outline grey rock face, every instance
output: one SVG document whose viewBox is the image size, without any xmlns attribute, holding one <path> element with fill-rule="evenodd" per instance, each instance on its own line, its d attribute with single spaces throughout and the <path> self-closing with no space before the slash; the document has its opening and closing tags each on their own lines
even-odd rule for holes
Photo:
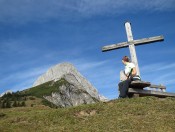
<svg viewBox="0 0 175 132">
<path fill-rule="evenodd" d="M 63 85 L 59 87 L 59 91 L 57 92 L 52 93 L 52 95 L 48 96 L 44 96 L 44 98 L 56 105 L 60 107 L 64 107 L 77 106 L 83 104 L 89 104 L 94 103 L 100 101 L 100 100 L 93 97 L 85 90 L 83 89 L 82 85 L 78 82 L 77 81 L 74 75 L 70 74 L 67 74 L 62 77 L 63 78 L 69 83 Z"/>
<path fill-rule="evenodd" d="M 60 92 L 62 93 L 52 93 L 52 95 L 50 96 L 44 97 L 48 100 L 52 102 L 58 106 L 64 107 L 69 106 L 75 106 L 81 104 L 86 104 L 84 103 L 90 104 L 88 103 L 93 103 L 98 100 L 99 101 L 107 101 L 107 99 L 103 96 L 99 95 L 98 91 L 92 86 L 90 82 L 85 79 L 76 69 L 72 64 L 68 63 L 62 63 L 50 68 L 46 73 L 42 75 L 34 82 L 33 86 L 36 86 L 52 80 L 57 81 L 63 78 L 68 81 L 71 85 L 67 86 L 64 86 L 64 85 L 60 87 Z"/>
</svg>

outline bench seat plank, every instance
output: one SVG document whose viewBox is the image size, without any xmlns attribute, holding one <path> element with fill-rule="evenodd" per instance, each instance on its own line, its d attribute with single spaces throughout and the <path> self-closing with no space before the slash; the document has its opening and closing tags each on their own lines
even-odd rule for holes
<svg viewBox="0 0 175 132">
<path fill-rule="evenodd" d="M 143 88 L 151 86 L 151 83 L 150 82 L 140 81 L 132 81 L 130 85 L 128 85 L 132 88 L 134 88 L 143 89 Z"/>
<path fill-rule="evenodd" d="M 161 85 L 156 85 L 152 84 L 148 87 L 153 88 L 157 88 L 162 89 L 166 89 L 166 87 Z"/>
<path fill-rule="evenodd" d="M 170 93 L 157 91 L 147 90 L 137 89 L 133 88 L 129 88 L 128 91 L 129 94 L 136 94 L 149 96 L 164 97 L 175 97 L 175 93 Z"/>
</svg>

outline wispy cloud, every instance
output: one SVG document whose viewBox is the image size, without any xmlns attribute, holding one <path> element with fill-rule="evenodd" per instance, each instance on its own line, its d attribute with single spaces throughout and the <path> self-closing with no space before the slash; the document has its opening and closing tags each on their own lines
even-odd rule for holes
<svg viewBox="0 0 175 132">
<path fill-rule="evenodd" d="M 50 66 L 40 66 L 42 67 L 31 68 L 33 69 L 28 69 L 24 71 L 20 71 L 13 73 L 12 73 L 9 75 L 1 79 L 1 87 L 5 87 L 6 85 L 6 88 L 4 89 L 8 90 L 10 89 L 16 91 L 16 90 L 20 90 L 28 87 L 31 87 L 32 85 L 39 75 L 43 74 L 48 68 Z M 14 84 L 16 85 L 13 85 Z M 8 87 L 9 86 L 11 87 Z"/>
<path fill-rule="evenodd" d="M 167 49 L 163 48 L 155 51 L 154 49 L 154 54 L 160 55 L 165 54 L 170 56 L 174 56 L 173 55 L 175 52 L 175 48 L 173 48 L 170 46 L 168 47 L 165 48 Z M 173 43 L 171 44 L 170 45 L 175 45 Z M 168 31 L 169 33 L 169 30 Z M 169 45 L 168 43 L 167 44 Z"/>
<path fill-rule="evenodd" d="M 85 71 L 93 69 L 95 69 L 102 66 L 108 62 L 108 60 L 106 61 L 92 62 L 88 62 L 84 60 L 76 60 L 74 61 L 73 59 L 73 62 L 75 62 L 77 66 L 81 71 Z"/>
<path fill-rule="evenodd" d="M 18 39 L 10 39 L 3 42 L 1 42 L 0 48 L 0 52 L 1 54 L 5 54 L 10 53 L 15 54 L 28 53 L 32 51 L 33 53 L 34 51 L 34 49 L 31 50 L 31 46 L 29 49 L 29 46 L 25 43 L 29 43 L 29 40 L 23 39 L 25 38 L 22 38 Z"/>
<path fill-rule="evenodd" d="M 150 10 L 151 9 L 152 11 L 156 11 L 169 10 L 173 9 L 173 5 L 170 5 L 174 3 L 175 3 L 173 0 L 167 0 L 169 1 L 163 0 L 146 1 L 144 0 L 134 0 L 130 1 L 126 0 L 95 0 L 97 1 L 89 0 L 81 0 L 80 8 L 79 9 L 81 13 L 95 15 L 93 14 L 110 13 L 115 13 L 119 14 L 124 13 L 130 11 Z"/>
<path fill-rule="evenodd" d="M 12 90 L 13 92 L 20 91 L 21 91 L 28 88 L 31 88 L 32 85 L 30 84 L 33 84 L 34 80 L 34 78 L 30 78 L 25 80 L 24 80 L 19 83 L 15 85 L 11 88 L 9 89 Z"/>
<path fill-rule="evenodd" d="M 163 67 L 158 66 L 160 67 L 156 69 L 159 71 L 161 70 L 174 69 L 175 67 L 175 63 L 171 63 L 173 64 L 167 64 L 169 65 L 165 64 L 161 66 Z"/>
<path fill-rule="evenodd" d="M 160 63 L 152 63 L 154 64 L 149 64 L 145 65 L 140 68 L 141 72 L 145 73 L 149 73 L 154 71 L 158 69 L 156 68 L 158 68 L 164 64 Z"/>
<path fill-rule="evenodd" d="M 153 11 L 161 11 L 174 10 L 174 6 L 175 2 L 174 0 L 156 0 L 152 1 L 138 0 L 133 0 L 131 1 L 125 0 L 78 0 L 74 1 L 70 0 L 64 1 L 66 0 L 34 0 L 36 1 L 30 0 L 0 0 L 0 22 L 12 22 L 23 23 L 31 21 L 44 21 L 51 18 L 55 18 L 64 17 L 67 19 L 71 18 L 72 20 L 72 16 L 90 17 L 95 15 L 108 14 L 120 14 L 128 12 L 134 12 L 142 10 Z"/>
<path fill-rule="evenodd" d="M 153 63 L 155 64 L 151 64 L 141 67 L 141 70 L 142 74 L 147 81 L 149 81 L 154 84 L 162 84 L 168 87 L 168 86 L 175 85 L 175 78 L 174 80 L 175 72 L 172 70 L 175 69 L 175 63 Z"/>
<path fill-rule="evenodd" d="M 43 67 L 35 68 L 24 71 L 18 72 L 14 74 L 12 74 L 7 77 L 3 79 L 0 80 L 3 81 L 8 81 L 13 79 L 18 80 L 23 79 L 27 79 L 33 77 L 35 77 L 39 75 L 45 71 L 47 67 L 48 69 L 48 66 L 47 66 Z"/>
<path fill-rule="evenodd" d="M 172 64 L 168 63 L 152 63 L 154 64 L 149 64 L 141 67 L 141 71 L 145 73 L 149 73 L 154 71 L 154 72 L 166 70 L 170 70 L 175 68 L 175 63 L 170 63 Z"/>
<path fill-rule="evenodd" d="M 153 79 L 152 81 L 156 83 L 161 84 L 163 83 L 165 85 L 169 85 L 174 84 L 175 86 L 175 78 L 174 80 L 175 73 L 169 73 L 161 75 L 160 75 Z"/>
</svg>

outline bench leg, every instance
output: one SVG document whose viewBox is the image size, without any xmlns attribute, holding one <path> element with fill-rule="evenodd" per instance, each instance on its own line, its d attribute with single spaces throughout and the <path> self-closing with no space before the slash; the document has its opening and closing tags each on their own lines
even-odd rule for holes
<svg viewBox="0 0 175 132">
<path fill-rule="evenodd" d="M 128 94 L 128 97 L 131 98 L 140 97 L 140 95 L 138 94 L 132 94 L 134 93 L 130 94 L 132 93 Z"/>
<path fill-rule="evenodd" d="M 136 97 L 140 97 L 140 95 L 138 94 L 133 94 L 134 99 Z"/>
</svg>

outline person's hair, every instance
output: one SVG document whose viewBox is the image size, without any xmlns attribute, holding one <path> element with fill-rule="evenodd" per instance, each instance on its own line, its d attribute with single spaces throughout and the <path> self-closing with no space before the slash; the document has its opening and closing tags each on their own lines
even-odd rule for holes
<svg viewBox="0 0 175 132">
<path fill-rule="evenodd" d="M 121 59 L 126 62 L 130 62 L 130 60 L 128 56 L 125 56 Z"/>
</svg>

